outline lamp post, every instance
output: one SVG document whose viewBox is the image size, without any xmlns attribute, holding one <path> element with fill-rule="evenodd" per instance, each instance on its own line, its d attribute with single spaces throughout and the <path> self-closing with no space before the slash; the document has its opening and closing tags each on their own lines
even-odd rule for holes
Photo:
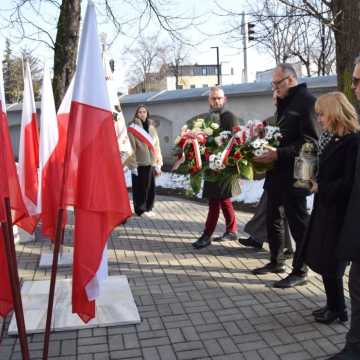
<svg viewBox="0 0 360 360">
<path fill-rule="evenodd" d="M 220 76 L 221 70 L 219 59 L 219 47 L 217 46 L 215 47 L 210 47 L 216 49 L 217 55 L 217 85 L 221 85 L 221 80 Z"/>
</svg>

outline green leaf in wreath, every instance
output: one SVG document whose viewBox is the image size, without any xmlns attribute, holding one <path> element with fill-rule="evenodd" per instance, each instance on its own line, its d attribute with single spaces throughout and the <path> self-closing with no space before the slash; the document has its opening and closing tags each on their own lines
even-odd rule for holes
<svg viewBox="0 0 360 360">
<path fill-rule="evenodd" d="M 249 180 L 253 180 L 254 176 L 254 173 L 253 168 L 251 163 L 245 160 L 246 161 L 240 161 L 239 167 L 240 171 L 241 177 Z"/>
<path fill-rule="evenodd" d="M 199 172 L 195 174 L 190 176 L 190 183 L 193 193 L 195 194 L 199 193 L 201 188 L 202 174 L 203 173 Z"/>
</svg>

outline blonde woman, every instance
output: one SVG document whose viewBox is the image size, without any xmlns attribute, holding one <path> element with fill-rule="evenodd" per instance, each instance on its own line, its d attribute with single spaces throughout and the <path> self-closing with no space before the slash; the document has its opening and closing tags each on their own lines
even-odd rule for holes
<svg viewBox="0 0 360 360">
<path fill-rule="evenodd" d="M 319 161 L 319 171 L 317 179 L 313 181 L 312 191 L 316 193 L 315 197 L 314 206 L 305 240 L 305 260 L 312 270 L 322 275 L 327 299 L 326 306 L 314 311 L 315 321 L 328 324 L 337 320 L 346 321 L 347 317 L 343 286 L 343 277 L 347 262 L 339 259 L 336 251 L 343 225 L 347 207 L 353 185 L 357 154 L 359 147 L 359 126 L 356 111 L 342 92 L 331 92 L 318 98 L 315 105 L 315 110 L 318 115 L 318 119 L 323 129 L 332 135 L 331 139 L 320 152 Z"/>
<path fill-rule="evenodd" d="M 128 128 L 128 135 L 132 147 L 133 153 L 126 162 L 132 173 L 132 186 L 134 211 L 140 217 L 144 212 L 151 211 L 154 205 L 155 193 L 155 183 L 154 176 L 159 176 L 161 173 L 161 168 L 163 164 L 159 140 L 157 132 L 150 117 L 148 107 L 141 105 L 136 108 L 134 117 Z"/>
</svg>

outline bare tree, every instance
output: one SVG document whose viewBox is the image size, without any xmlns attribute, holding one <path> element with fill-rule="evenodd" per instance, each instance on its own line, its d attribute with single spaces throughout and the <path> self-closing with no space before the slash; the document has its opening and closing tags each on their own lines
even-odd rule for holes
<svg viewBox="0 0 360 360">
<path fill-rule="evenodd" d="M 164 63 L 167 64 L 168 69 L 168 73 L 175 77 L 175 84 L 176 90 L 179 86 L 179 80 L 182 74 L 181 69 L 184 62 L 188 60 L 189 56 L 189 50 L 183 42 L 176 41 L 168 45 L 168 49 L 166 53 L 168 58 L 164 59 Z"/>
<path fill-rule="evenodd" d="M 142 92 L 153 90 L 153 83 L 159 80 L 160 75 L 159 72 L 161 67 L 164 63 L 164 59 L 166 59 L 167 46 L 160 45 L 159 40 L 159 34 L 147 36 L 141 36 L 134 47 L 125 51 L 131 56 L 130 63 L 129 80 L 132 85 L 139 87 L 134 91 L 138 92 L 138 90 Z"/>
<path fill-rule="evenodd" d="M 325 26 L 331 28 L 334 34 L 336 46 L 336 69 L 338 81 L 338 88 L 342 91 L 356 104 L 351 87 L 351 79 L 352 75 L 354 58 L 360 53 L 360 34 L 358 29 L 360 28 L 360 7 L 358 1 L 340 0 L 278 0 L 282 3 L 294 9 L 302 11 L 308 15 L 317 19 L 322 22 Z"/>
<path fill-rule="evenodd" d="M 8 15 L 2 17 L 4 27 L 10 27 L 17 35 L 19 40 L 26 39 L 42 42 L 54 50 L 54 79 L 53 84 L 56 104 L 59 104 L 74 73 L 78 46 L 81 8 L 81 0 L 14 0 L 15 6 L 8 10 Z M 194 17 L 177 16 L 177 1 L 153 0 L 121 0 L 117 2 L 113 0 L 106 0 L 99 3 L 100 14 L 106 22 L 114 27 L 113 41 L 121 34 L 126 34 L 135 41 L 148 27 L 149 23 L 155 20 L 159 27 L 167 32 L 171 38 L 185 42 L 188 40 L 182 35 L 182 30 L 186 29 L 193 25 L 196 20 Z M 126 16 L 126 8 L 132 10 L 135 16 Z M 56 30 L 52 24 L 57 23 Z"/>
<path fill-rule="evenodd" d="M 250 46 L 254 46 L 272 56 L 276 63 L 287 62 L 299 62 L 303 64 L 306 69 L 307 76 L 311 76 L 313 73 L 320 74 L 328 74 L 333 68 L 334 60 L 335 56 L 334 51 L 334 38 L 331 31 L 322 32 L 323 28 L 321 23 L 316 19 L 301 9 L 284 4 L 276 0 L 263 0 L 257 3 L 249 2 L 249 13 L 247 16 L 247 21 L 255 25 L 256 33 L 253 41 Z M 226 32 L 230 41 L 238 42 L 243 39 L 244 34 L 240 22 L 241 14 L 225 9 L 218 5 L 223 12 L 222 15 L 231 20 Z"/>
</svg>

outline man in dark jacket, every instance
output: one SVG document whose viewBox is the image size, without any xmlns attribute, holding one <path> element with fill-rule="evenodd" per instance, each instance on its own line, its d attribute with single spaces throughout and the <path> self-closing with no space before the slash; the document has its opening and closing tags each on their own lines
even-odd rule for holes
<svg viewBox="0 0 360 360">
<path fill-rule="evenodd" d="M 351 302 L 351 320 L 350 329 L 346 337 L 346 344 L 344 349 L 339 353 L 328 360 L 356 360 L 360 359 L 360 229 L 358 223 L 358 219 L 360 212 L 360 154 L 358 151 L 354 182 L 348 207 L 345 218 L 337 252 L 340 259 L 348 260 L 352 261 L 349 277 L 349 290 Z M 358 100 L 360 101 L 360 56 L 355 61 L 355 66 L 352 81 L 352 87 Z"/>
<path fill-rule="evenodd" d="M 278 148 L 269 151 L 256 159 L 260 163 L 273 163 L 272 169 L 267 172 L 264 187 L 268 194 L 267 215 L 267 227 L 271 258 L 269 263 L 262 267 L 255 269 L 253 273 L 259 275 L 269 273 L 280 273 L 285 272 L 285 260 L 283 255 L 284 241 L 282 220 L 280 210 L 283 205 L 285 214 L 288 221 L 291 233 L 296 243 L 296 249 L 293 264 L 293 270 L 286 278 L 275 283 L 274 287 L 286 288 L 307 283 L 307 269 L 303 262 L 297 255 L 305 233 L 309 216 L 306 207 L 306 191 L 294 188 L 294 158 L 298 155 L 302 145 L 306 142 L 317 143 L 318 131 L 314 111 L 315 98 L 308 91 L 305 83 L 298 84 L 297 76 L 293 67 L 288 64 L 279 64 L 272 74 L 272 85 L 277 97 L 276 125 L 280 127 L 282 137 Z"/>
<path fill-rule="evenodd" d="M 209 199 L 209 209 L 203 233 L 199 239 L 192 244 L 194 248 L 199 249 L 210 245 L 212 235 L 215 230 L 218 220 L 221 208 L 225 218 L 226 226 L 226 231 L 218 240 L 237 240 L 237 222 L 231 199 L 232 195 L 231 190 L 228 185 L 221 182 L 214 182 L 204 181 L 203 196 Z M 230 131 L 239 123 L 233 113 L 224 109 L 224 107 L 226 100 L 223 90 L 217 86 L 210 89 L 208 101 L 209 102 L 210 110 L 209 117 L 213 118 L 220 125 L 220 129 Z"/>
</svg>

